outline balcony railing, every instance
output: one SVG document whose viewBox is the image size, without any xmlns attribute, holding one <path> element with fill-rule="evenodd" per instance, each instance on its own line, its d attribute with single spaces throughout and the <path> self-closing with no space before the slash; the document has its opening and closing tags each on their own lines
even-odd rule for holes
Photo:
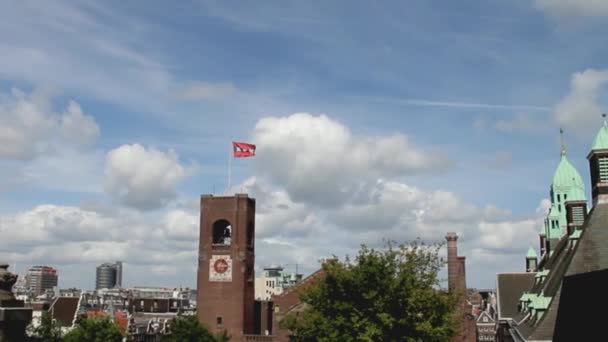
<svg viewBox="0 0 608 342">
<path fill-rule="evenodd" d="M 273 342 L 275 341 L 275 337 L 274 336 L 264 335 L 244 335 L 244 341 L 249 342 Z"/>
</svg>

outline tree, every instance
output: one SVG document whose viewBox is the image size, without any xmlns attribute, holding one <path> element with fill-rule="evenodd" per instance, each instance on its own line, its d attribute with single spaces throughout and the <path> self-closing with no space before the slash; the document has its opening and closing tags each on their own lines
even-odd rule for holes
<svg viewBox="0 0 608 342">
<path fill-rule="evenodd" d="M 39 325 L 31 330 L 33 336 L 33 340 L 36 341 L 38 340 L 46 342 L 61 342 L 61 330 L 60 326 L 53 318 L 51 314 L 47 311 L 43 311 L 40 320 L 40 325 Z"/>
<path fill-rule="evenodd" d="M 454 317 L 455 299 L 446 292 L 439 289 L 438 272 L 443 265 L 443 260 L 437 256 L 440 245 L 428 246 L 418 240 L 412 243 L 395 247 L 393 242 L 388 242 L 384 250 L 376 250 L 362 246 L 354 261 L 347 257 L 342 261 L 335 259 L 324 264 L 325 277 L 305 290 L 301 297 L 305 309 L 297 314 L 291 314 L 281 321 L 281 326 L 290 330 L 293 334 L 292 341 L 381 341 L 436 342 L 449 341 L 454 333 L 456 325 Z"/>
<path fill-rule="evenodd" d="M 88 318 L 82 318 L 78 320 L 74 329 L 64 336 L 64 342 L 78 342 L 82 341 L 93 342 L 120 342 L 123 340 L 123 336 L 120 331 L 118 326 L 111 321 L 109 317 L 92 317 Z"/>
<path fill-rule="evenodd" d="M 203 325 L 198 320 L 196 316 L 192 316 L 180 315 L 174 319 L 171 325 L 171 333 L 162 341 L 177 342 L 225 342 L 229 341 L 229 336 L 225 331 L 215 336 Z"/>
</svg>

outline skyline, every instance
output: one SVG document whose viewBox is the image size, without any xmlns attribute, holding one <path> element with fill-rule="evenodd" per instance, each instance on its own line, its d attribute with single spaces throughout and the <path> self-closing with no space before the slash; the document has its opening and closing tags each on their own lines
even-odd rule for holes
<svg viewBox="0 0 608 342">
<path fill-rule="evenodd" d="M 526 252 L 531 245 L 538 251 L 538 237 L 553 175 L 560 158 L 560 128 L 564 129 L 568 157 L 583 177 L 589 200 L 589 173 L 586 158 L 605 111 L 608 70 L 603 59 L 608 53 L 602 37 L 608 5 L 572 0 L 462 2 L 457 5 L 433 1 L 388 2 L 383 6 L 361 2 L 339 2 L 315 6 L 298 2 L 235 3 L 206 1 L 186 2 L 179 8 L 159 2 L 131 2 L 0 2 L 0 169 L 0 260 L 17 265 L 21 275 L 29 265 L 51 265 L 59 270 L 60 286 L 92 288 L 97 264 L 123 259 L 126 286 L 195 286 L 199 195 L 225 191 L 232 140 L 257 144 L 256 157 L 232 160 L 232 192 L 247 192 L 257 201 L 256 271 L 269 264 L 300 264 L 305 274 L 315 270 L 321 257 L 353 255 L 361 243 L 378 247 L 384 237 L 406 242 L 420 236 L 425 242 L 442 242 L 447 231 L 459 232 L 459 254 L 467 257 L 467 282 L 470 287 L 493 288 L 497 272 L 523 272 Z"/>
</svg>

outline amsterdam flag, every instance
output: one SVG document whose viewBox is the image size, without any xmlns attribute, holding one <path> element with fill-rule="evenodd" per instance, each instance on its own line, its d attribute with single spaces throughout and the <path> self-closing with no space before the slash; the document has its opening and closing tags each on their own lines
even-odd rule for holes
<svg viewBox="0 0 608 342">
<path fill-rule="evenodd" d="M 252 144 L 240 142 L 232 142 L 233 146 L 233 156 L 236 158 L 246 157 L 250 157 L 255 156 L 255 152 L 256 146 Z"/>
</svg>

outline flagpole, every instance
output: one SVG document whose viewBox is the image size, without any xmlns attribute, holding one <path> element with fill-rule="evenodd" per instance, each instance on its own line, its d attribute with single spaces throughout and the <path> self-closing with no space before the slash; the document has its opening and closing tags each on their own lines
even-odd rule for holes
<svg viewBox="0 0 608 342">
<path fill-rule="evenodd" d="M 227 194 L 230 190 L 231 184 L 231 169 L 232 153 L 233 149 L 232 144 L 231 146 L 228 157 L 229 157 L 228 170 L 228 181 Z"/>
</svg>

